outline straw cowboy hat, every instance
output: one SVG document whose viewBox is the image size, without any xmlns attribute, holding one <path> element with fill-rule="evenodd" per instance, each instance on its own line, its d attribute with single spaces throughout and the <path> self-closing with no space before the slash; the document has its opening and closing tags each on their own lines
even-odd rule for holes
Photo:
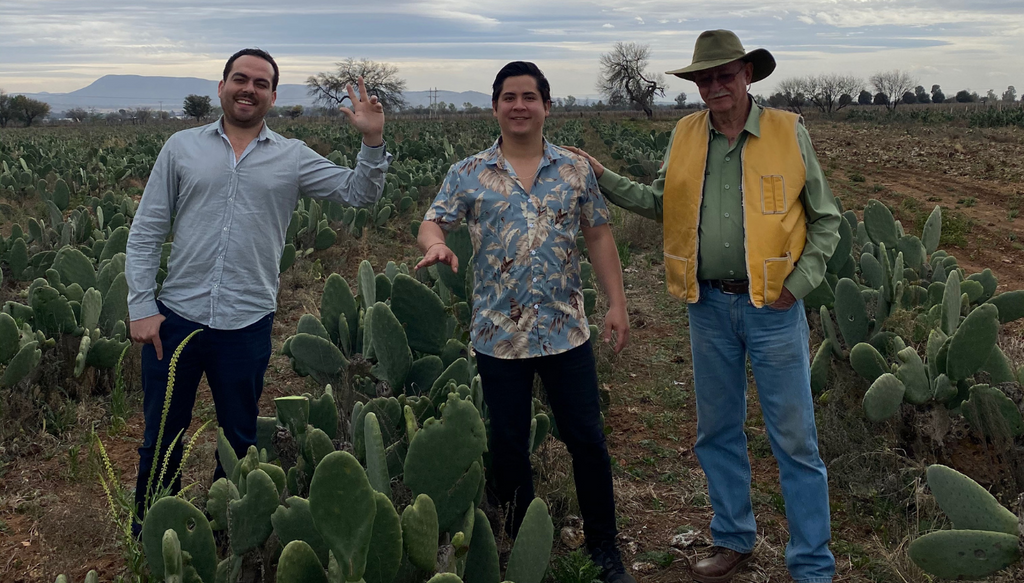
<svg viewBox="0 0 1024 583">
<path fill-rule="evenodd" d="M 701 33 L 696 41 L 691 65 L 683 68 L 665 72 L 692 81 L 694 73 L 709 69 L 741 59 L 753 64 L 753 74 L 751 82 L 759 81 L 769 76 L 776 67 L 775 59 L 767 49 L 759 48 L 746 53 L 740 41 L 733 31 L 723 30 L 712 30 Z"/>
</svg>

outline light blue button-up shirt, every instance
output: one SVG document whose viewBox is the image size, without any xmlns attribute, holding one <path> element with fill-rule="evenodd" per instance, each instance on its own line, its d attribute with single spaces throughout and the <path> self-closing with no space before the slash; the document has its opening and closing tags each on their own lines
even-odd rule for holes
<svg viewBox="0 0 1024 583">
<path fill-rule="evenodd" d="M 167 275 L 158 298 L 170 309 L 189 320 L 214 328 L 229 330 L 246 327 L 276 309 L 280 260 L 293 210 L 302 196 L 327 199 L 353 206 L 370 206 L 380 198 L 391 157 L 383 147 L 371 148 L 363 145 L 354 170 L 331 163 L 298 140 L 285 138 L 265 127 L 237 160 L 220 120 L 211 124 L 173 134 L 164 145 L 150 175 L 132 225 L 127 248 L 126 271 L 130 320 L 135 320 L 159 314 L 156 302 L 156 277 L 160 262 L 161 247 L 170 231 L 174 234 Z"/>
<path fill-rule="evenodd" d="M 608 222 L 608 211 L 598 187 L 596 177 L 585 159 L 544 141 L 544 152 L 529 194 L 501 152 L 500 139 L 490 148 L 453 165 L 424 220 L 433 221 L 447 231 L 466 218 L 474 248 L 473 270 L 474 284 L 471 336 L 473 348 L 480 353 L 504 359 L 528 358 L 560 353 L 579 346 L 589 339 L 589 328 L 584 309 L 576 236 L 581 226 L 598 226 Z"/>
</svg>

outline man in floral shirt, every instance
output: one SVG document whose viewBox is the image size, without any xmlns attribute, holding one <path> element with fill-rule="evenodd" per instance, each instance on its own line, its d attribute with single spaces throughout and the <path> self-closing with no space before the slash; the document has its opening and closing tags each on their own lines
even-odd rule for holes
<svg viewBox="0 0 1024 583">
<path fill-rule="evenodd" d="M 534 495 L 529 444 L 534 374 L 541 376 L 561 438 L 570 452 L 588 549 L 609 583 L 636 583 L 623 567 L 616 544 L 615 510 L 609 459 L 601 421 L 596 369 L 584 307 L 576 238 L 578 231 L 583 233 L 599 283 L 610 298 L 603 339 L 610 343 L 614 332 L 616 353 L 626 345 L 629 330 L 618 254 L 608 222 L 608 212 L 587 159 L 546 142 L 542 129 L 551 106 L 549 83 L 533 63 L 511 62 L 500 70 L 493 85 L 492 108 L 502 135 L 492 147 L 453 165 L 420 228 L 418 241 L 425 255 L 417 269 L 442 261 L 458 271 L 457 256 L 445 244 L 445 233 L 467 219 L 474 248 L 471 338 L 491 423 L 492 486 L 499 503 L 511 505 L 505 528 L 514 536 Z"/>
</svg>

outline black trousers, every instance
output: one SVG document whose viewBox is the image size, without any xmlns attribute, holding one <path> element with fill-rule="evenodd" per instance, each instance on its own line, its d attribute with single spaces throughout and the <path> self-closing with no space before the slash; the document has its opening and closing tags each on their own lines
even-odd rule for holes
<svg viewBox="0 0 1024 583">
<path fill-rule="evenodd" d="M 255 323 L 239 330 L 223 330 L 211 329 L 182 317 L 158 302 L 159 311 L 167 318 L 159 327 L 164 359 L 158 361 L 153 345 L 144 345 L 142 352 L 143 405 L 145 420 L 144 442 L 139 450 L 140 460 L 135 497 L 137 510 L 141 518 L 146 509 L 144 505 L 150 473 L 154 471 L 153 486 L 155 490 L 168 446 L 179 432 L 187 429 L 191 423 L 197 389 L 204 372 L 210 387 L 216 410 L 217 421 L 238 457 L 244 457 L 250 445 L 256 445 L 258 404 L 263 388 L 263 380 L 271 353 L 271 332 L 274 314 L 269 314 Z M 203 329 L 184 348 L 176 365 L 174 388 L 159 453 L 161 460 L 153 460 L 160 425 L 171 356 L 179 344 L 195 329 Z M 171 481 L 182 460 L 184 434 L 172 450 L 164 481 L 175 493 L 181 489 L 181 476 Z M 214 480 L 225 475 L 218 459 Z"/>
<path fill-rule="evenodd" d="M 488 408 L 491 431 L 489 449 L 492 458 L 490 484 L 500 503 L 512 507 L 506 527 L 513 536 L 517 533 L 529 504 L 534 498 L 529 439 L 534 374 L 540 374 L 560 437 L 571 455 L 578 500 L 588 547 L 593 548 L 607 541 L 614 541 L 616 535 L 615 508 L 610 464 L 601 417 L 596 368 L 591 345 L 588 341 L 577 348 L 555 355 L 524 359 L 500 359 L 481 354 L 477 355 L 478 370 L 481 376 L 484 399 Z"/>
</svg>

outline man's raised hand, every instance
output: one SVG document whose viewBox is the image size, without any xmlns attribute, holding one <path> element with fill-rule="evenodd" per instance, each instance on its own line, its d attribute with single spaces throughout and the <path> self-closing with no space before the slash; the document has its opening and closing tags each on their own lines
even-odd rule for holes
<svg viewBox="0 0 1024 583">
<path fill-rule="evenodd" d="M 362 75 L 358 79 L 359 96 L 355 94 L 351 84 L 345 86 L 352 104 L 351 108 L 341 106 L 340 111 L 346 115 L 350 122 L 363 136 L 363 141 L 367 146 L 374 147 L 380 146 L 383 142 L 384 111 L 376 96 L 369 96 L 366 90 Z"/>
<path fill-rule="evenodd" d="M 604 166 L 595 158 L 580 148 L 571 146 L 564 146 L 564 148 L 574 153 L 582 156 L 586 158 L 590 164 L 595 174 L 595 177 L 599 179 L 603 174 L 604 170 Z"/>
<path fill-rule="evenodd" d="M 423 259 L 413 269 L 418 269 L 431 266 L 439 262 L 444 263 L 450 266 L 453 272 L 458 273 L 458 258 L 456 254 L 441 241 L 432 245 L 428 248 Z"/>
</svg>

